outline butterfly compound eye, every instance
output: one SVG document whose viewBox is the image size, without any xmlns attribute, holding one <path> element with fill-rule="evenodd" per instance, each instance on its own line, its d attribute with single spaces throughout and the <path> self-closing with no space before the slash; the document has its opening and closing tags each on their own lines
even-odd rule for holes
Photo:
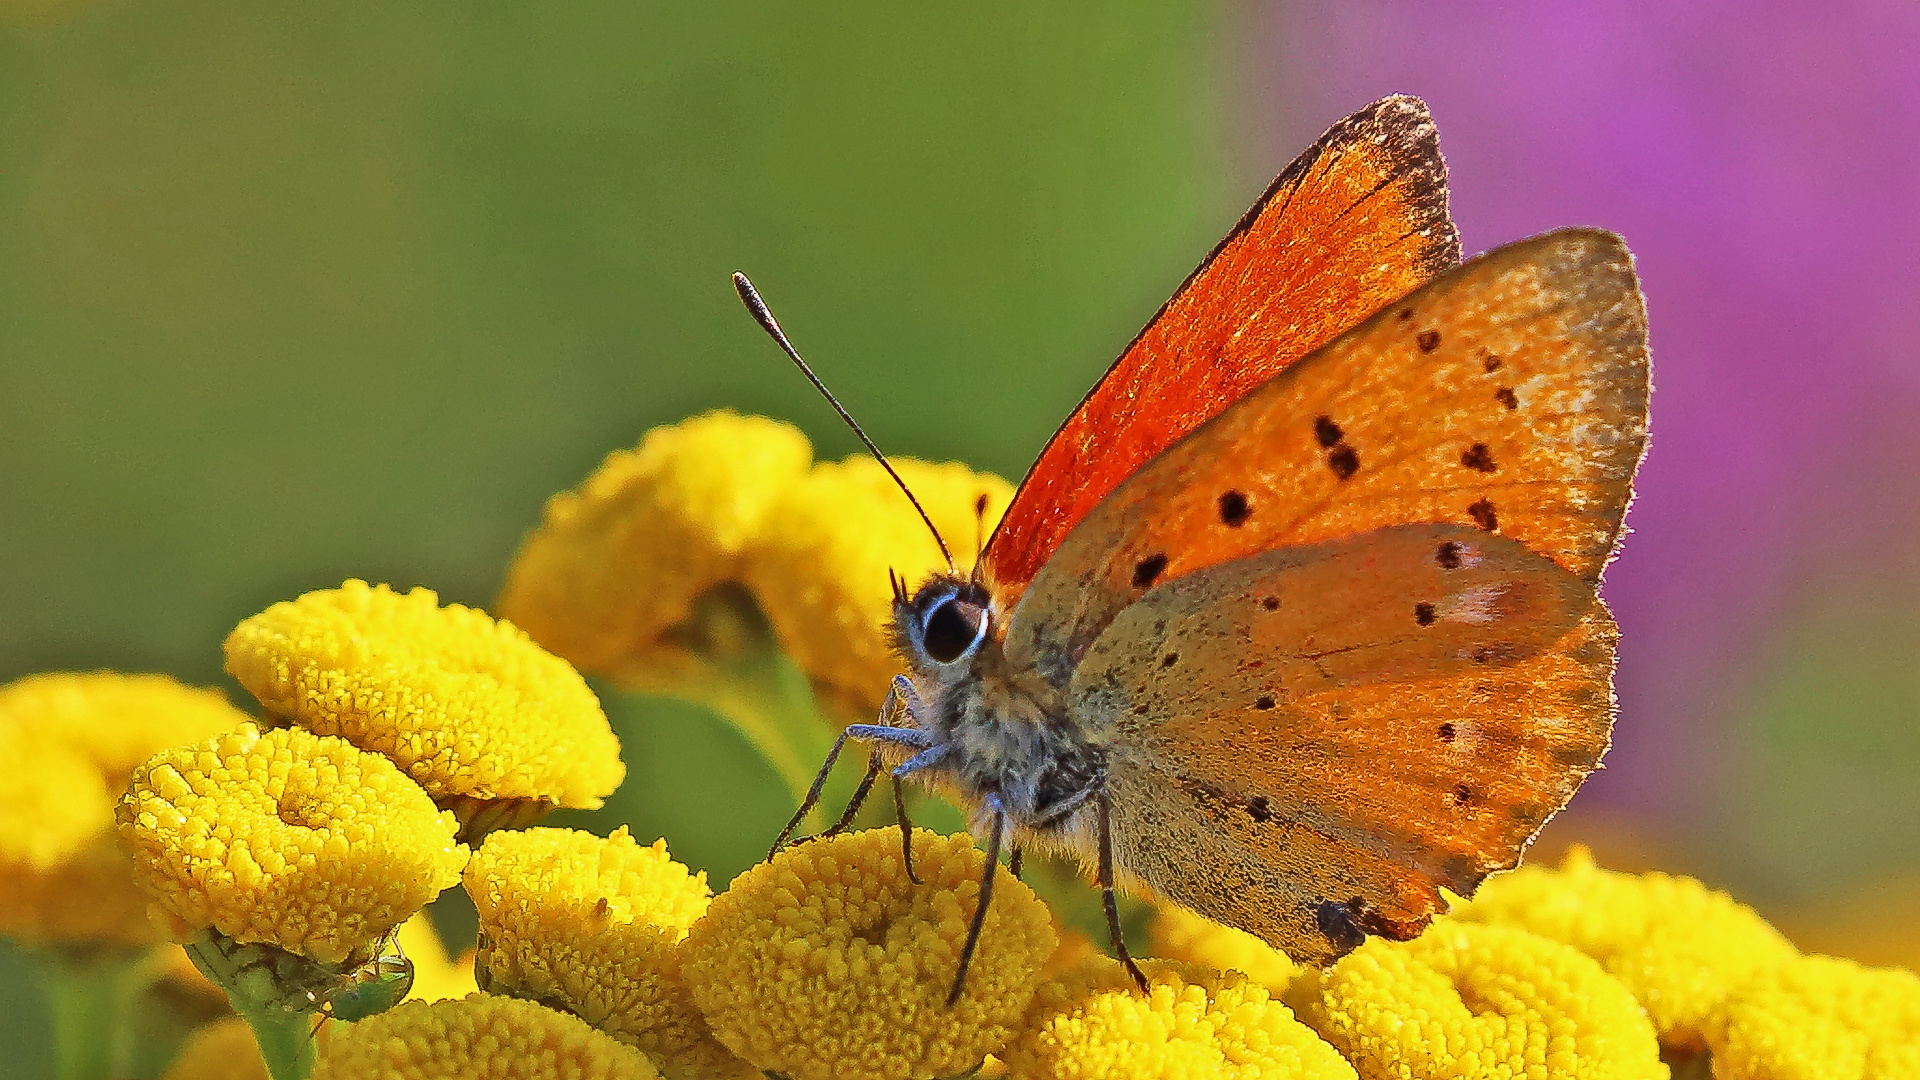
<svg viewBox="0 0 1920 1080">
<path fill-rule="evenodd" d="M 928 657 L 937 663 L 950 664 L 967 655 L 984 636 L 987 628 L 987 612 L 985 607 L 951 595 L 938 602 L 928 610 L 922 625 L 922 645 Z"/>
</svg>

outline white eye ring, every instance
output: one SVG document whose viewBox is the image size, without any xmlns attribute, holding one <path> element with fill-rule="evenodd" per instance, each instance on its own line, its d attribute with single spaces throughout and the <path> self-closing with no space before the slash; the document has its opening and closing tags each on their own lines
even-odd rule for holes
<svg viewBox="0 0 1920 1080">
<path fill-rule="evenodd" d="M 920 650 L 931 662 L 942 665 L 951 665 L 965 660 L 977 649 L 986 636 L 991 622 L 991 608 L 961 599 L 958 590 L 941 594 L 927 609 L 919 624 Z M 965 638 L 971 629 L 971 639 Z"/>
</svg>

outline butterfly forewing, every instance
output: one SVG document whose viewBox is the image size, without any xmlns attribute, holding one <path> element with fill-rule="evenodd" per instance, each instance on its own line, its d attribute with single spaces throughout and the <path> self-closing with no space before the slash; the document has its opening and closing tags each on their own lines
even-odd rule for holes
<svg viewBox="0 0 1920 1080">
<path fill-rule="evenodd" d="M 1137 468 L 1292 362 L 1354 325 L 1359 319 L 1459 263 L 1459 242 L 1448 214 L 1444 167 L 1434 126 L 1424 103 L 1405 96 L 1383 99 L 1343 120 L 1293 162 L 1136 338 L 1057 432 L 1036 461 L 988 545 L 987 561 L 1003 598 L 1010 599 L 1037 573 L 1071 529 Z"/>
<path fill-rule="evenodd" d="M 1616 236 L 1591 230 L 1565 230 L 1495 250 L 1394 303 L 1334 342 L 1281 373 L 1134 474 L 1079 524 L 1023 595 L 1007 634 L 1008 657 L 1064 674 L 1119 611 L 1157 585 L 1202 568 L 1278 547 L 1309 544 L 1409 522 L 1450 522 L 1518 540 L 1589 584 L 1596 581 L 1618 538 L 1634 470 L 1644 450 L 1648 384 L 1644 312 L 1628 253 Z"/>
<path fill-rule="evenodd" d="M 1210 567 L 1154 590 L 1122 613 L 1090 648 L 1072 681 L 1073 715 L 1106 746 L 1117 860 L 1142 882 L 1205 915 L 1257 933 L 1303 962 L 1324 962 L 1358 943 L 1361 931 L 1407 938 L 1441 908 L 1438 885 L 1468 894 L 1487 872 L 1513 865 L 1528 839 L 1567 799 L 1607 747 L 1613 623 L 1585 581 L 1516 542 L 1466 526 L 1390 527 L 1344 540 L 1269 552 Z M 1205 850 L 1206 874 L 1191 873 L 1195 849 Z"/>
</svg>

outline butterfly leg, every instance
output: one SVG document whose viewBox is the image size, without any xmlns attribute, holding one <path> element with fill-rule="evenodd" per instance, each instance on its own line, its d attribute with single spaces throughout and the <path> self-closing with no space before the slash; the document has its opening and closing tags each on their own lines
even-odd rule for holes
<svg viewBox="0 0 1920 1080">
<path fill-rule="evenodd" d="M 1012 848 L 1008 865 L 1009 871 L 1017 881 L 1021 878 L 1022 861 L 1023 849 L 1016 843 Z"/>
<path fill-rule="evenodd" d="M 999 868 L 998 862 L 1005 823 L 1005 812 L 997 793 L 989 792 L 983 801 L 983 809 L 990 815 L 991 823 L 988 848 L 978 901 L 963 947 L 955 980 L 946 1003 L 951 1008 L 958 1000 L 964 987 L 965 978 L 988 912 L 995 873 Z"/>
<path fill-rule="evenodd" d="M 897 817 L 901 831 L 904 866 L 910 881 L 916 885 L 921 883 L 912 867 L 911 826 L 906 810 L 902 782 L 907 775 L 932 766 L 944 759 L 950 751 L 950 744 L 935 744 L 917 754 L 891 771 Z"/>
<path fill-rule="evenodd" d="M 922 751 L 933 743 L 934 735 L 922 729 L 898 727 L 887 725 L 855 724 L 845 728 L 832 746 L 801 804 L 777 838 L 768 855 L 769 860 L 786 845 L 807 813 L 817 804 L 826 781 L 847 741 L 853 739 L 862 741 L 894 743 Z"/>
<path fill-rule="evenodd" d="M 1119 917 L 1115 889 L 1115 877 L 1111 830 L 1111 800 L 1103 785 L 1094 793 L 1098 822 L 1098 876 L 1112 944 L 1118 957 L 1143 991 L 1148 991 L 1148 981 L 1126 947 Z"/>
<path fill-rule="evenodd" d="M 923 884 L 913 869 L 911 834 L 911 825 L 906 805 L 902 778 L 896 775 L 891 779 L 897 820 L 900 828 L 904 869 L 911 883 L 915 885 Z"/>
<path fill-rule="evenodd" d="M 910 680 L 905 676 L 896 673 L 880 710 L 879 719 L 882 726 L 893 726 L 890 721 L 896 710 L 903 708 L 907 719 L 917 724 L 924 707 Z M 867 769 L 839 820 L 818 835 L 824 838 L 837 835 L 846 830 L 863 805 L 884 766 L 878 755 L 870 754 Z M 896 777 L 895 784 L 897 795 L 899 783 Z M 909 878 L 913 877 L 909 863 Z"/>
</svg>

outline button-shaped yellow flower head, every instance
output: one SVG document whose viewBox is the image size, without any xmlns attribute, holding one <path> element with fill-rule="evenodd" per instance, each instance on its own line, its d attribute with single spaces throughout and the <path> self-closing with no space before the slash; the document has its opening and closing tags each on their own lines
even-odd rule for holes
<svg viewBox="0 0 1920 1080">
<path fill-rule="evenodd" d="M 468 836 L 482 835 L 489 827 L 529 822 L 554 807 L 596 808 L 625 776 L 618 745 L 596 698 L 572 666 L 538 646 L 513 625 L 459 604 L 441 607 L 434 592 L 418 588 L 404 594 L 352 579 L 337 589 L 317 591 L 273 606 L 241 623 L 226 640 L 227 669 L 278 719 L 389 758 L 438 801 L 458 814 Z"/>
<path fill-rule="evenodd" d="M 146 917 L 147 897 L 135 886 L 130 865 L 113 836 L 113 807 L 135 766 L 158 750 L 244 727 L 249 719 L 216 691 L 187 687 L 163 675 L 65 674 L 30 675 L 0 689 L 0 760 L 7 763 L 0 787 L 0 933 L 27 944 L 98 943 L 141 947 L 164 939 Z"/>
<path fill-rule="evenodd" d="M 578 1018 L 526 1000 L 483 994 L 455 1000 L 413 1002 L 335 1032 L 320 1057 L 313 1080 L 657 1080 L 659 1074 L 646 1055 L 593 1028 Z"/>
<path fill-rule="evenodd" d="M 858 455 L 839 463 L 823 463 L 781 492 L 766 512 L 765 527 L 746 555 L 746 581 L 771 621 L 783 648 L 842 711 L 865 718 L 876 710 L 893 675 L 902 669 L 890 635 L 890 570 L 905 579 L 910 589 L 945 563 L 927 527 L 875 459 Z M 905 457 L 891 462 L 944 536 L 962 575 L 972 568 L 978 536 L 989 534 L 1012 499 L 1012 488 L 1004 479 L 956 464 L 932 464 Z"/>
<path fill-rule="evenodd" d="M 1557 1080 L 1667 1080 L 1653 1026 L 1631 994 L 1590 957 L 1563 944 L 1521 930 L 1442 919 L 1413 941 L 1399 944 L 1374 937 L 1327 970 L 1307 973 L 1287 995 L 1303 1019 L 1355 1064 L 1364 1080 L 1443 1080 L 1471 1076 L 1548 1077 Z"/>
<path fill-rule="evenodd" d="M 1754 975 L 1794 959 L 1799 954 L 1783 935 L 1744 904 L 1693 879 L 1659 873 L 1631 874 L 1600 869 L 1585 848 L 1573 848 L 1558 868 L 1532 864 L 1487 881 L 1455 918 L 1518 927 L 1568 944 L 1599 961 L 1646 1007 L 1664 1044 L 1679 1052 L 1698 1051 L 1704 1044 L 1704 1033 L 1729 992 Z"/>
<path fill-rule="evenodd" d="M 456 822 L 388 759 L 361 751 L 345 741 L 290 728 L 261 733 L 250 729 L 157 754 L 138 768 L 116 811 L 121 841 L 133 855 L 135 875 L 180 937 L 208 927 L 239 943 L 261 942 L 328 965 L 366 958 L 379 940 L 458 879 L 469 852 L 454 837 Z"/>
<path fill-rule="evenodd" d="M 953 1007 L 946 1005 L 984 868 L 984 856 L 965 834 L 944 838 L 920 829 L 913 833 L 914 868 L 923 884 L 913 885 L 903 867 L 899 833 L 884 828 L 812 841 L 786 850 L 739 875 L 696 924 L 684 944 L 683 975 L 720 1041 L 755 1066 L 797 1080 L 893 1080 L 962 1074 L 1010 1040 L 1035 990 L 1036 976 L 1057 942 L 1048 911 L 1031 891 L 1002 870 L 962 995 Z"/>
<path fill-rule="evenodd" d="M 541 828 L 492 834 L 467 867 L 464 882 L 479 912 L 482 946 L 474 973 L 487 991 L 550 1003 L 645 1052 L 661 1067 L 699 1077 L 740 1076 L 746 1068 L 713 1038 L 681 979 L 680 942 L 710 902 L 705 877 L 670 859 L 664 840 L 640 846 L 623 827 L 606 839 L 575 830 Z"/>
<path fill-rule="evenodd" d="M 787 423 L 720 410 L 648 432 L 637 449 L 615 453 L 577 489 L 551 498 L 542 523 L 518 552 L 501 597 L 500 610 L 549 648 L 585 670 L 642 688 L 673 690 L 707 675 L 696 601 L 711 589 L 743 583 L 771 623 L 781 647 L 841 709 L 864 717 L 874 711 L 898 665 L 887 634 L 890 568 L 913 582 L 944 563 L 924 523 L 878 463 L 861 454 L 839 463 L 814 463 L 806 437 Z M 971 567 L 982 528 L 990 532 L 1010 501 L 1013 489 L 1004 479 L 965 468 L 897 458 L 892 462 L 944 534 L 963 573 Z"/>
<path fill-rule="evenodd" d="M 1354 1080 L 1354 1068 L 1279 1001 L 1268 988 L 1239 973 L 1153 960 L 1142 965 L 1151 983 L 1144 994 L 1118 961 L 1095 955 L 1041 988 L 1028 1015 L 1028 1029 L 1003 1055 L 1012 1075 L 1081 1080 L 1122 1076 L 1144 1080 L 1204 1077 L 1304 1080 Z"/>
<path fill-rule="evenodd" d="M 788 423 L 721 410 L 649 431 L 636 449 L 616 451 L 577 489 L 550 498 L 540 527 L 526 539 L 508 575 L 498 609 L 545 646 L 585 671 L 645 682 L 673 682 L 688 659 L 669 630 L 689 619 L 696 596 L 715 585 L 742 578 L 742 551 L 761 531 L 767 506 L 808 471 L 812 455 L 806 436 Z"/>
<path fill-rule="evenodd" d="M 1920 1076 L 1920 977 L 1903 969 L 1870 969 L 1845 959 L 1809 955 L 1764 971 L 1733 990 L 1708 1035 L 1715 1080 L 1895 1080 Z"/>
</svg>

